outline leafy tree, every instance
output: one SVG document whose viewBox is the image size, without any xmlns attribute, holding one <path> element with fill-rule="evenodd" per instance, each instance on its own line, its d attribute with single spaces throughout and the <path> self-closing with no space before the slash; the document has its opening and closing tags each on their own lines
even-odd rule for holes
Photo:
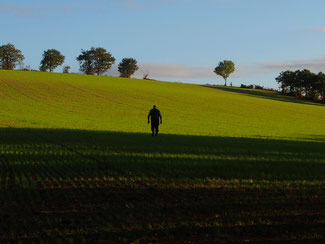
<svg viewBox="0 0 325 244">
<path fill-rule="evenodd" d="M 40 66 L 39 70 L 42 72 L 46 72 L 47 70 L 45 66 Z"/>
<path fill-rule="evenodd" d="M 306 69 L 302 70 L 290 71 L 288 70 L 280 73 L 280 75 L 275 79 L 279 83 L 283 93 L 287 93 L 290 95 L 298 97 L 303 97 L 307 98 L 311 100 L 317 100 L 320 98 L 325 102 L 325 74 L 321 72 L 316 74 Z"/>
<path fill-rule="evenodd" d="M 317 79 L 317 75 L 311 72 L 310 70 L 305 69 L 303 70 L 290 71 L 288 70 L 280 73 L 280 75 L 275 80 L 279 83 L 283 93 L 289 93 L 289 95 L 293 95 L 297 97 L 302 97 L 304 96 L 308 98 L 313 99 L 316 97 L 317 92 L 316 83 Z"/>
<path fill-rule="evenodd" d="M 71 67 L 69 66 L 64 66 L 63 71 L 63 73 L 69 73 L 69 71 Z"/>
<path fill-rule="evenodd" d="M 16 49 L 14 45 L 9 43 L 8 44 L 1 46 L 0 47 L 0 67 L 3 69 L 9 70 L 13 70 L 16 67 L 17 63 L 21 62 L 24 60 L 24 56 L 22 54 L 20 50 Z"/>
<path fill-rule="evenodd" d="M 49 70 L 51 72 L 57 67 L 63 64 L 65 57 L 58 51 L 54 49 L 49 49 L 45 51 L 44 50 L 43 56 L 43 60 L 42 58 L 40 69 L 41 71 L 45 71 Z"/>
<path fill-rule="evenodd" d="M 87 51 L 83 50 L 82 49 L 82 53 L 77 57 L 77 61 L 79 61 L 80 65 L 80 71 L 84 72 L 85 74 L 92 75 L 94 74 L 94 53 L 95 51 L 93 47 L 92 49 Z"/>
<path fill-rule="evenodd" d="M 131 58 L 124 58 L 121 62 L 118 67 L 118 71 L 120 72 L 120 77 L 123 77 L 130 78 L 139 68 L 135 59 Z"/>
<path fill-rule="evenodd" d="M 98 75 L 102 74 L 111 68 L 112 64 L 116 63 L 115 62 L 115 58 L 108 52 L 103 48 L 95 48 L 93 47 L 89 50 L 82 50 L 82 54 L 77 57 L 77 61 L 79 61 L 80 65 L 80 71 L 81 71 L 89 75 L 97 74 Z"/>
<path fill-rule="evenodd" d="M 241 84 L 240 88 L 251 89 L 255 88 L 254 87 L 254 85 L 250 84 L 252 85 L 247 85 Z"/>
<path fill-rule="evenodd" d="M 296 73 L 292 71 L 288 70 L 280 73 L 280 74 L 276 79 L 276 80 L 279 84 L 282 91 L 282 93 L 286 94 L 287 93 L 293 94 L 294 90 L 294 88 L 293 84 L 295 83 L 296 77 Z"/>
<path fill-rule="evenodd" d="M 232 73 L 235 71 L 235 65 L 232 61 L 224 60 L 224 61 L 219 63 L 219 65 L 215 68 L 214 72 L 218 75 L 223 77 L 225 81 L 225 86 L 227 86 L 227 79 L 230 75 Z"/>
<path fill-rule="evenodd" d="M 321 72 L 319 72 L 317 76 L 317 78 L 316 87 L 317 91 L 322 99 L 323 103 L 325 103 L 325 74 Z"/>
<path fill-rule="evenodd" d="M 299 94 L 301 97 L 303 92 L 306 98 L 314 99 L 316 95 L 316 85 L 317 75 L 309 70 L 307 69 L 303 69 L 305 70 L 297 71 L 297 82 L 299 86 L 298 88 L 299 90 Z"/>
</svg>

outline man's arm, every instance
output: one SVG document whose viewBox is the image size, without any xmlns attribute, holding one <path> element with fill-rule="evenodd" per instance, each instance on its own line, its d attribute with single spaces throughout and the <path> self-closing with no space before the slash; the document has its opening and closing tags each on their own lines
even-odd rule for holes
<svg viewBox="0 0 325 244">
<path fill-rule="evenodd" d="M 151 112 L 151 110 L 148 115 L 148 125 L 150 122 L 149 119 L 150 121 Z"/>
<path fill-rule="evenodd" d="M 160 124 L 162 124 L 162 118 L 160 110 L 159 112 Z"/>
</svg>

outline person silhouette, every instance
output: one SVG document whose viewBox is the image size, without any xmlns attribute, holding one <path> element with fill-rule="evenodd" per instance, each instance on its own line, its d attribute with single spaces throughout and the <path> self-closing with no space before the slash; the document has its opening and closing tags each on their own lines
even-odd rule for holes
<svg viewBox="0 0 325 244">
<path fill-rule="evenodd" d="M 148 115 L 148 125 L 150 122 L 150 117 L 151 119 L 151 126 L 152 136 L 157 136 L 159 131 L 159 118 L 160 120 L 160 124 L 162 124 L 162 119 L 161 112 L 158 110 L 156 104 L 155 106 L 154 104 L 153 109 L 151 109 Z"/>
</svg>

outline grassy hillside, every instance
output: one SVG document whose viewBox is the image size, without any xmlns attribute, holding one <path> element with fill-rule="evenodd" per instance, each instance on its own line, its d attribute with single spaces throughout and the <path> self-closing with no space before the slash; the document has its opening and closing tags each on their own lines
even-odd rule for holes
<svg viewBox="0 0 325 244">
<path fill-rule="evenodd" d="M 325 169 L 325 106 L 278 95 L 270 92 L 220 87 L 67 74 L 54 74 L 34 72 L 0 71 L 0 220 L 0 242 L 71 243 L 245 243 L 324 243 Z M 157 104 L 163 115 L 162 135 L 151 138 L 146 116 L 153 104 Z"/>
<path fill-rule="evenodd" d="M 61 128 L 132 132 L 148 132 L 149 128 L 146 122 L 147 113 L 153 104 L 157 104 L 162 112 L 164 121 L 161 132 L 168 134 L 202 135 L 243 137 L 261 136 L 266 137 L 303 138 L 325 135 L 325 106 L 309 103 L 304 103 L 296 99 L 270 95 L 266 92 L 252 93 L 248 90 L 232 88 L 212 87 L 186 84 L 105 77 L 100 77 L 70 74 L 55 74 L 35 72 L 0 71 L 0 122 L 2 126 L 41 128 Z"/>
</svg>

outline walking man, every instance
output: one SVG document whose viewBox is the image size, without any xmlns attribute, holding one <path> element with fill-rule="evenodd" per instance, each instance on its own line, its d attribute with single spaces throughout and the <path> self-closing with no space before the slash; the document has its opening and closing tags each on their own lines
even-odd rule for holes
<svg viewBox="0 0 325 244">
<path fill-rule="evenodd" d="M 158 134 L 159 128 L 158 130 L 159 124 L 159 118 L 160 120 L 160 124 L 162 124 L 162 117 L 160 111 L 158 110 L 156 104 L 155 106 L 154 104 L 153 109 L 151 109 L 148 115 L 148 125 L 150 122 L 150 116 L 151 118 L 151 124 L 152 136 L 157 136 Z"/>
</svg>

